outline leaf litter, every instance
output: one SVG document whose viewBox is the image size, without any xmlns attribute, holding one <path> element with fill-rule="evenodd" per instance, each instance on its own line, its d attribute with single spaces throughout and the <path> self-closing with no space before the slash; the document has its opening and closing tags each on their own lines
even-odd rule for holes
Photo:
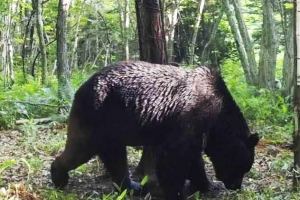
<svg viewBox="0 0 300 200">
<path fill-rule="evenodd" d="M 41 127 L 36 130 L 38 132 L 32 136 L 24 134 L 20 130 L 4 131 L 0 132 L 0 199 L 17 200 L 32 200 L 49 199 L 43 192 L 45 190 L 54 190 L 53 185 L 50 179 L 50 165 L 54 158 L 64 149 L 65 135 L 65 129 L 61 127 L 52 129 L 45 127 Z M 243 184 L 243 193 L 248 192 L 250 196 L 255 196 L 263 193 L 269 191 L 283 197 L 282 199 L 288 199 L 288 194 L 292 185 L 292 170 L 291 170 L 293 158 L 291 150 L 285 147 L 272 145 L 264 141 L 260 141 L 256 150 L 256 157 L 255 162 L 251 170 L 244 179 Z M 93 158 L 86 164 L 71 172 L 68 186 L 64 190 L 64 194 L 75 194 L 77 199 L 101 199 L 103 194 L 109 194 L 113 192 L 113 185 L 102 164 L 97 158 Z M 216 191 L 200 195 L 201 198 L 208 199 L 236 199 L 236 192 L 228 191 L 224 190 Z M 141 155 L 136 151 L 129 151 L 128 156 L 129 166 L 132 172 L 138 163 Z M 205 158 L 206 164 L 206 171 L 209 177 L 212 181 L 216 182 L 212 166 L 209 159 Z M 54 148 L 57 142 L 61 142 L 58 146 Z M 152 199 L 160 199 L 158 198 L 152 197 Z M 135 197 L 134 199 L 143 199 Z"/>
</svg>

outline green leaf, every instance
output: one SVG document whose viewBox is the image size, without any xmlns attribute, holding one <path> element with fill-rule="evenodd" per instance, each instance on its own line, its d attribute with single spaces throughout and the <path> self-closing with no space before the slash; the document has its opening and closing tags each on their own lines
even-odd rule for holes
<svg viewBox="0 0 300 200">
<path fill-rule="evenodd" d="M 47 31 L 53 30 L 51 26 L 50 25 L 46 25 L 45 27 L 44 25 L 44 30 Z"/>
<path fill-rule="evenodd" d="M 7 168 L 8 168 L 16 164 L 17 163 L 16 160 L 15 160 L 11 159 L 13 160 L 8 160 L 4 162 L 4 163 L 0 165 L 0 174 Z"/>
<path fill-rule="evenodd" d="M 18 44 L 22 44 L 24 41 L 24 40 L 20 38 L 16 38 L 15 37 L 14 42 Z"/>
<path fill-rule="evenodd" d="M 114 182 L 113 181 L 113 186 L 118 190 L 116 191 L 121 192 L 121 188 Z"/>
<path fill-rule="evenodd" d="M 120 200 L 124 199 L 125 195 L 126 197 L 127 189 L 125 189 L 120 196 L 117 197 L 117 200 Z"/>
<path fill-rule="evenodd" d="M 282 108 L 283 113 L 287 113 L 288 109 L 288 107 L 284 104 L 283 103 Z"/>
<path fill-rule="evenodd" d="M 286 9 L 290 9 L 293 8 L 293 4 L 291 3 L 285 3 L 284 6 Z"/>
<path fill-rule="evenodd" d="M 141 182 L 141 185 L 144 186 L 148 181 L 148 175 L 146 175 Z"/>
</svg>

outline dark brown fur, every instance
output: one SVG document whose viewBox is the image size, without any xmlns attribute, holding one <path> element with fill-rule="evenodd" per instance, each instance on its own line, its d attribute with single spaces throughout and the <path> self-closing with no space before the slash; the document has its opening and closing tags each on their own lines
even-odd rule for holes
<svg viewBox="0 0 300 200">
<path fill-rule="evenodd" d="M 201 157 L 202 145 L 204 135 L 208 135 L 206 153 L 210 156 L 215 168 L 217 177 L 225 183 L 226 187 L 233 189 L 240 188 L 244 173 L 250 170 L 254 157 L 254 147 L 258 140 L 257 135 L 251 135 L 243 115 L 233 99 L 220 75 L 204 67 L 193 69 L 184 69 L 168 65 L 160 65 L 143 62 L 120 62 L 104 69 L 94 75 L 80 87 L 76 94 L 70 115 L 68 130 L 68 138 L 65 151 L 54 161 L 51 168 L 52 180 L 57 187 L 64 187 L 68 181 L 68 172 L 86 162 L 94 155 L 99 155 L 116 184 L 122 184 L 123 188 L 130 188 L 140 193 L 140 186 L 130 179 L 127 165 L 126 152 L 126 145 L 151 145 L 158 148 L 156 169 L 158 178 L 166 198 L 171 200 L 182 199 L 181 193 L 185 178 L 191 180 L 191 187 L 193 191 L 207 191 L 213 186 L 207 179 Z"/>
</svg>

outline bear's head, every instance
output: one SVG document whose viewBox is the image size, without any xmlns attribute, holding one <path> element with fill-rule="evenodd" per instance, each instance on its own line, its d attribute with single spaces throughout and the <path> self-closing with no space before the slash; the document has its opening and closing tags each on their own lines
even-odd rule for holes
<svg viewBox="0 0 300 200">
<path fill-rule="evenodd" d="M 209 142 L 206 148 L 205 152 L 210 158 L 213 164 L 215 171 L 217 179 L 223 182 L 227 189 L 235 190 L 241 188 L 243 178 L 245 173 L 249 172 L 254 162 L 255 151 L 254 150 L 259 140 L 258 134 L 252 134 L 244 140 L 239 139 L 241 138 L 229 137 L 220 137 L 212 142 Z"/>
</svg>

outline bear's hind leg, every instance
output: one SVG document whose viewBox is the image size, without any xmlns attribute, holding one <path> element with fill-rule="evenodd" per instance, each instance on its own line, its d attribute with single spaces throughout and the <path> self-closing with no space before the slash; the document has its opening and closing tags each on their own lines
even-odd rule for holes
<svg viewBox="0 0 300 200">
<path fill-rule="evenodd" d="M 111 176 L 113 182 L 117 184 L 121 189 L 122 191 L 126 189 L 128 190 L 128 193 L 131 189 L 133 190 L 135 195 L 140 195 L 142 191 L 142 186 L 138 183 L 131 180 L 129 170 L 128 171 L 127 157 L 126 146 L 125 146 L 121 144 L 115 144 L 112 142 L 106 141 L 106 144 L 100 144 L 99 147 L 98 154 L 105 166 Z"/>
</svg>

